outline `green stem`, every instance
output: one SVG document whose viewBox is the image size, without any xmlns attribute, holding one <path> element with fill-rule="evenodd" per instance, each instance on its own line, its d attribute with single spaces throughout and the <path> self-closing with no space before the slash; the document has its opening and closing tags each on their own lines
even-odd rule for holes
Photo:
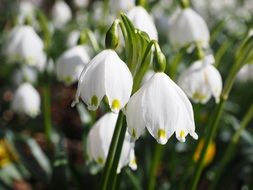
<svg viewBox="0 0 253 190">
<path fill-rule="evenodd" d="M 99 52 L 100 49 L 97 41 L 95 36 L 93 32 L 88 29 L 86 31 L 86 35 L 87 35 L 90 42 L 93 48 L 96 53 Z"/>
<path fill-rule="evenodd" d="M 109 186 L 110 185 L 109 182 L 108 184 L 110 175 L 112 175 L 114 174 L 111 174 L 112 166 L 113 168 L 113 163 L 115 158 L 117 147 L 118 144 L 120 139 L 123 121 L 125 116 L 124 115 L 122 112 L 123 111 L 120 111 L 115 128 L 112 139 L 110 145 L 110 147 L 106 161 L 102 176 L 101 187 L 100 189 L 105 190 L 110 189 Z"/>
<path fill-rule="evenodd" d="M 112 165 L 112 168 L 110 174 L 111 172 L 109 179 L 109 184 L 112 184 L 112 188 L 109 189 L 114 190 L 116 186 L 116 182 L 117 174 L 118 165 L 120 158 L 125 137 L 126 130 L 127 128 L 126 119 L 124 116 L 123 121 L 122 127 L 121 129 L 119 139 L 116 150 L 114 161 Z"/>
<path fill-rule="evenodd" d="M 215 189 L 216 185 L 217 185 L 218 181 L 223 173 L 224 170 L 229 161 L 232 159 L 236 152 L 236 148 L 238 144 L 241 134 L 248 125 L 251 120 L 253 116 L 253 103 L 244 117 L 240 125 L 240 127 L 233 136 L 230 143 L 229 143 L 228 147 L 225 152 L 223 157 L 215 173 L 216 173 L 215 177 L 211 184 L 209 188 L 209 190 Z"/>
<path fill-rule="evenodd" d="M 43 89 L 43 109 L 44 123 L 44 127 L 46 138 L 46 139 L 48 146 L 50 146 L 52 142 L 51 141 L 52 126 L 51 117 L 51 106 L 50 108 L 51 103 L 50 90 L 49 85 L 45 85 Z"/>
<path fill-rule="evenodd" d="M 151 175 L 149 175 L 148 186 L 147 185 L 148 189 L 149 190 L 153 190 L 155 189 L 157 173 L 160 162 L 161 159 L 164 151 L 164 146 L 160 145 L 161 144 L 156 143 L 155 150 L 151 166 L 149 174 Z"/>
</svg>

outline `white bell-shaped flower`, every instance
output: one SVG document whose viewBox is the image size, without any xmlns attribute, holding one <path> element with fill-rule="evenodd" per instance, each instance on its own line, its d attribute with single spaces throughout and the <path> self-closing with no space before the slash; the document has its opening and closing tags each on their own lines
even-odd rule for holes
<svg viewBox="0 0 253 190">
<path fill-rule="evenodd" d="M 92 59 L 87 65 L 82 72 L 79 79 L 77 92 L 76 97 L 76 101 L 77 103 L 80 95 L 82 99 L 88 106 L 88 109 L 93 110 L 97 109 L 103 97 L 106 96 L 110 107 L 113 112 L 117 112 L 125 106 L 129 99 L 132 91 L 133 79 L 131 73 L 126 64 L 122 61 L 114 50 L 110 49 L 106 49 L 101 52 Z"/>
<path fill-rule="evenodd" d="M 219 102 L 222 89 L 222 79 L 220 74 L 218 70 L 211 64 L 210 65 L 209 59 L 205 59 L 194 62 L 186 71 L 185 71 L 180 75 L 178 81 L 178 85 L 182 88 L 189 98 L 191 98 L 195 103 L 199 103 L 205 104 L 211 97 L 213 95 L 217 103 Z"/>
<path fill-rule="evenodd" d="M 40 107 L 41 101 L 39 93 L 37 91 L 31 84 L 27 83 L 24 83 L 19 86 L 14 95 L 13 101 L 11 106 L 13 111 L 19 114 L 26 114 L 31 117 L 36 117 L 40 112 Z"/>
<path fill-rule="evenodd" d="M 52 20 L 56 28 L 60 29 L 61 28 L 69 21 L 70 21 L 72 17 L 72 13 L 70 7 L 69 8 L 68 4 L 61 0 L 57 0 L 53 6 L 52 11 Z"/>
<path fill-rule="evenodd" d="M 86 47 L 82 45 L 78 45 L 78 46 L 73 47 L 68 50 L 65 51 L 59 58 L 56 63 L 56 74 L 59 81 L 63 81 L 66 85 L 68 85 L 72 84 L 77 81 L 84 67 L 90 60 L 90 58 L 87 52 Z"/>
<path fill-rule="evenodd" d="M 130 99 L 127 105 L 126 110 L 126 115 L 128 130 L 134 139 L 137 139 L 144 133 L 145 127 L 153 137 L 161 144 L 165 144 L 167 141 L 173 134 L 175 131 L 176 136 L 179 141 L 184 142 L 186 137 L 188 133 L 195 139 L 199 138 L 195 132 L 195 126 L 192 106 L 186 95 L 184 93 L 166 74 L 159 72 L 153 75 L 151 79 L 144 84 Z"/>
<path fill-rule="evenodd" d="M 15 26 L 9 34 L 6 40 L 5 55 L 6 53 L 7 58 L 10 62 L 17 61 L 22 61 L 30 65 L 37 67 L 40 71 L 44 70 L 46 62 L 46 56 L 44 50 L 43 52 L 44 46 L 43 42 L 41 39 L 36 33 L 32 27 L 30 26 Z"/>
<path fill-rule="evenodd" d="M 35 6 L 32 1 L 26 0 L 22 1 L 20 1 L 18 5 L 18 15 L 17 19 L 19 24 L 24 24 L 27 18 L 28 19 L 33 23 L 35 22 Z"/>
<path fill-rule="evenodd" d="M 96 162 L 101 165 L 104 165 L 107 157 L 110 145 L 115 127 L 118 116 L 118 114 L 111 113 L 107 113 L 96 122 L 91 129 L 88 135 L 87 144 L 87 153 L 89 157 L 90 161 L 91 160 L 97 161 Z M 129 164 L 131 168 L 136 169 L 137 165 L 136 164 L 134 153 L 134 142 L 130 142 L 130 136 L 127 132 L 124 140 L 117 171 L 120 172 L 121 168 Z"/>
<path fill-rule="evenodd" d="M 158 35 L 156 27 L 154 23 L 153 19 L 143 7 L 139 6 L 134 6 L 127 14 L 128 18 L 132 21 L 135 27 L 145 32 L 149 35 L 150 39 L 158 40 Z"/>
<path fill-rule="evenodd" d="M 172 45 L 176 48 L 181 48 L 186 46 L 193 42 L 199 43 L 201 47 L 205 48 L 208 47 L 209 39 L 210 36 L 209 33 L 208 27 L 206 23 L 200 15 L 190 8 L 185 8 L 187 9 L 183 9 L 178 13 L 171 19 L 169 34 L 169 38 Z"/>
</svg>

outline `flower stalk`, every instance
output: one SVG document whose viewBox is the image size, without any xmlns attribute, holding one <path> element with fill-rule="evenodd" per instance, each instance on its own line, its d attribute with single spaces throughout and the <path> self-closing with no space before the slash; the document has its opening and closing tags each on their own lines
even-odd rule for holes
<svg viewBox="0 0 253 190">
<path fill-rule="evenodd" d="M 52 127 L 51 116 L 51 107 L 50 109 L 51 102 L 51 98 L 50 89 L 49 85 L 45 85 L 43 89 L 43 111 L 44 123 L 44 127 L 46 138 L 47 144 L 50 148 L 51 142 Z"/>
<path fill-rule="evenodd" d="M 122 130 L 123 119 L 124 121 L 125 117 L 122 111 L 120 111 L 119 114 L 115 129 L 113 135 L 110 147 L 104 168 L 102 176 L 102 180 L 100 189 L 104 190 L 111 189 L 111 186 L 112 184 L 108 182 L 114 181 L 115 176 L 116 176 L 115 166 L 116 164 L 116 171 L 119 159 L 118 160 L 118 161 L 115 160 L 116 153 L 119 148 L 120 143 L 122 148 L 122 146 L 124 138 L 125 137 L 121 138 L 123 136 L 121 135 L 124 131 L 125 130 Z M 114 163 L 114 162 L 118 162 L 116 163 Z"/>
</svg>

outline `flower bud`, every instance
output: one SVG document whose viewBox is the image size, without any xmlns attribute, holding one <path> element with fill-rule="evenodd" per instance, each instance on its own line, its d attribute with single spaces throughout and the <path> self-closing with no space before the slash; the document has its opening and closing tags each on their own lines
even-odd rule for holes
<svg viewBox="0 0 253 190">
<path fill-rule="evenodd" d="M 119 43 L 119 39 L 118 28 L 119 20 L 115 20 L 108 31 L 107 31 L 105 40 L 105 44 L 106 48 L 111 49 L 116 49 Z"/>
<path fill-rule="evenodd" d="M 154 58 L 153 67 L 155 72 L 164 72 L 166 67 L 166 59 L 159 46 L 157 42 L 154 43 L 155 47 Z"/>
</svg>

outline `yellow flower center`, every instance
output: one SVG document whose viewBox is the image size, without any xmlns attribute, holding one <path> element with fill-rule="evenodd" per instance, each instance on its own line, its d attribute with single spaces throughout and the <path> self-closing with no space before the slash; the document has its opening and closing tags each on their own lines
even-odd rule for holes
<svg viewBox="0 0 253 190">
<path fill-rule="evenodd" d="M 181 139 L 185 137 L 185 132 L 182 130 L 181 130 L 179 135 Z"/>
<path fill-rule="evenodd" d="M 117 110 L 119 109 L 120 105 L 120 103 L 118 99 L 114 99 L 112 102 L 112 109 Z"/>
<path fill-rule="evenodd" d="M 96 106 L 98 106 L 98 97 L 95 95 L 93 95 L 91 99 L 91 105 Z"/>
<path fill-rule="evenodd" d="M 166 133 L 164 129 L 159 129 L 158 132 L 158 138 L 161 139 L 165 139 L 166 137 Z"/>
</svg>

